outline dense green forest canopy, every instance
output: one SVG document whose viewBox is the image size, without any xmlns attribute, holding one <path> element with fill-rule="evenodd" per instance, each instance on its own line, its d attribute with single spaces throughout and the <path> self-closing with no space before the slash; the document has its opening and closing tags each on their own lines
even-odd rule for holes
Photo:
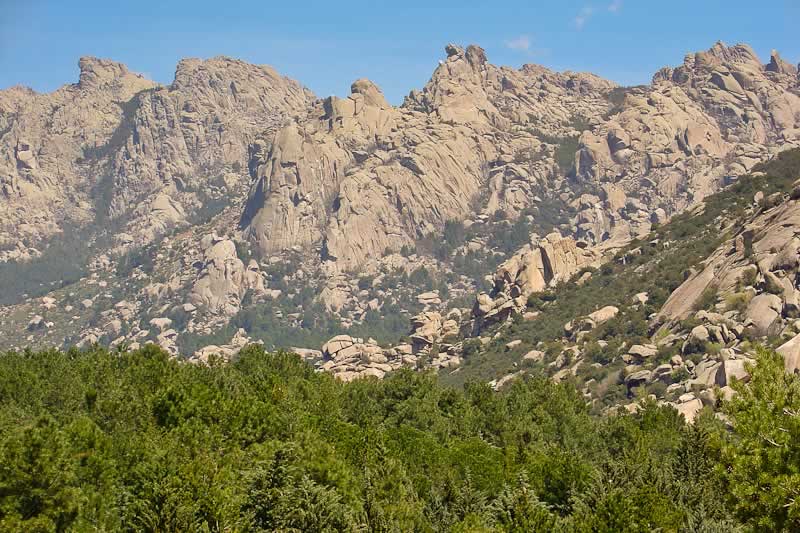
<svg viewBox="0 0 800 533">
<path fill-rule="evenodd" d="M 158 348 L 151 346 L 127 354 L 103 349 L 6 353 L 0 360 L 0 531 L 737 531 L 797 530 L 800 526 L 800 504 L 794 502 L 800 486 L 800 378 L 784 375 L 781 357 L 763 350 L 748 386 L 737 385 L 739 396 L 724 407 L 725 421 L 707 411 L 690 427 L 674 409 L 645 402 L 639 413 L 614 416 L 592 416 L 583 397 L 570 384 L 555 384 L 543 377 L 531 377 L 497 393 L 484 384 L 468 383 L 463 390 L 442 386 L 432 374 L 401 371 L 382 381 L 368 379 L 345 384 L 314 370 L 295 355 L 247 347 L 233 364 L 192 365 L 172 360 Z"/>
</svg>

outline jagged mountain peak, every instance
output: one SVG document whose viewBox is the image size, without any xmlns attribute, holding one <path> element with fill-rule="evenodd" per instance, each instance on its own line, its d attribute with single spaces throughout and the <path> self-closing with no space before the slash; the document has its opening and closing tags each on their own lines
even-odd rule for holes
<svg viewBox="0 0 800 533">
<path fill-rule="evenodd" d="M 158 86 L 156 82 L 148 79 L 143 75 L 132 71 L 123 63 L 109 59 L 99 58 L 92 56 L 83 56 L 78 60 L 79 74 L 78 82 L 73 84 L 66 84 L 49 93 L 41 93 L 22 84 L 0 89 L 0 99 L 5 94 L 7 98 L 47 97 L 54 98 L 84 98 L 86 95 L 75 95 L 75 89 L 84 93 L 92 93 L 105 92 L 117 100 L 129 100 L 137 91 Z"/>
<path fill-rule="evenodd" d="M 749 44 L 739 43 L 730 46 L 721 41 L 717 41 L 709 50 L 696 52 L 694 57 L 697 64 L 705 64 L 712 65 L 722 63 L 756 64 L 761 66 L 761 62 L 755 52 Z"/>
<path fill-rule="evenodd" d="M 392 107 L 386 100 L 382 91 L 375 83 L 370 80 L 365 78 L 361 78 L 353 82 L 351 86 L 351 94 L 358 94 L 363 96 L 367 104 L 382 108 Z"/>
<path fill-rule="evenodd" d="M 239 82 L 268 83 L 279 86 L 298 83 L 280 74 L 271 66 L 254 64 L 238 59 L 227 56 L 219 55 L 208 59 L 192 58 L 181 59 L 176 66 L 175 76 L 170 88 L 174 90 L 189 89 L 198 85 L 219 84 L 226 80 Z M 309 89 L 303 89 L 311 95 Z"/>
<path fill-rule="evenodd" d="M 773 49 L 770 55 L 770 61 L 765 68 L 767 71 L 796 77 L 798 74 L 798 67 L 789 63 L 782 58 L 781 57 L 778 51 Z"/>
<path fill-rule="evenodd" d="M 488 63 L 488 60 L 484 49 L 476 44 L 467 45 L 465 48 L 452 43 L 445 46 L 448 61 L 454 61 L 460 59 L 464 59 L 474 68 L 478 68 Z"/>
<path fill-rule="evenodd" d="M 181 61 L 176 70 L 176 82 L 165 88 L 133 72 L 120 62 L 85 56 L 79 60 L 80 81 L 44 95 L 12 90 L 0 92 L 0 197 L 10 214 L 0 222 L 0 258 L 28 258 L 39 253 L 40 244 L 68 227 L 89 225 L 94 218 L 109 216 L 122 225 L 118 242 L 140 246 L 177 224 L 183 224 L 209 201 L 207 180 L 225 181 L 228 195 L 250 179 L 246 172 L 249 146 L 258 135 L 267 135 L 314 98 L 301 84 L 280 75 L 273 69 L 228 58 Z M 129 215 L 138 222 L 130 227 Z"/>
<path fill-rule="evenodd" d="M 137 83 L 148 82 L 155 85 L 155 82 L 150 82 L 142 75 L 131 71 L 122 63 L 107 59 L 103 59 L 90 56 L 84 56 L 79 59 L 79 63 L 80 75 L 78 85 L 79 89 L 101 89 L 106 88 L 112 85 L 118 85 L 122 83 Z"/>
<path fill-rule="evenodd" d="M 653 77 L 652 83 L 667 81 L 678 83 L 686 83 L 695 76 L 703 76 L 709 72 L 729 70 L 740 74 L 737 75 L 752 75 L 767 71 L 779 72 L 790 71 L 793 67 L 783 61 L 777 53 L 773 51 L 774 60 L 764 65 L 750 45 L 741 43 L 729 46 L 719 40 L 714 46 L 707 50 L 690 53 L 685 56 L 682 65 L 675 67 L 663 67 Z"/>
<path fill-rule="evenodd" d="M 475 196 L 488 187 L 487 204 L 479 206 L 492 212 L 502 209 L 513 216 L 531 205 L 537 189 L 547 182 L 553 147 L 543 142 L 569 135 L 576 138 L 578 116 L 598 120 L 606 107 L 605 93 L 615 85 L 595 77 L 583 85 L 581 75 L 532 76 L 533 71 L 492 66 L 481 47 L 448 45 L 445 50 L 447 58 L 441 61 L 422 91 L 412 91 L 400 108 L 388 106 L 378 88 L 366 80 L 357 81 L 349 98 L 328 97 L 296 124 L 290 124 L 275 136 L 270 151 L 253 164 L 258 178 L 251 191 L 243 221 L 245 233 L 262 256 L 298 247 L 311 251 L 322 250 L 323 259 L 336 258 L 339 268 L 356 268 L 380 257 L 383 252 L 410 245 L 421 236 L 439 231 L 448 220 L 461 220 L 471 215 L 467 209 Z M 538 150 L 541 154 L 525 165 L 509 166 L 514 160 Z"/>
</svg>

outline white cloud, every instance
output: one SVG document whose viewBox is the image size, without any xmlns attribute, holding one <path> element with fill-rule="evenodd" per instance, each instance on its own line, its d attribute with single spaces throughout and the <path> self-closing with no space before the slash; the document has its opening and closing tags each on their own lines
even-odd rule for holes
<svg viewBox="0 0 800 533">
<path fill-rule="evenodd" d="M 583 29 L 583 28 L 592 16 L 594 13 L 594 8 L 590 6 L 586 6 L 581 9 L 576 17 L 575 16 L 574 23 L 575 27 L 579 30 Z"/>
<path fill-rule="evenodd" d="M 530 37 L 526 35 L 522 35 L 515 38 L 505 41 L 505 46 L 513 50 L 526 52 L 530 50 L 531 42 Z"/>
<path fill-rule="evenodd" d="M 615 13 L 619 12 L 622 9 L 623 5 L 623 0 L 613 0 L 608 6 L 608 11 Z"/>
</svg>

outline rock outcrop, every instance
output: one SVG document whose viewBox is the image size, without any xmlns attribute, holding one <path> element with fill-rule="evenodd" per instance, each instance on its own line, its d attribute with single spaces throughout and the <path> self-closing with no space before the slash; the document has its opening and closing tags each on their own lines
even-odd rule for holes
<svg viewBox="0 0 800 533">
<path fill-rule="evenodd" d="M 238 312 L 242 299 L 247 291 L 252 291 L 256 295 L 263 294 L 265 289 L 258 263 L 251 259 L 247 266 L 237 255 L 236 246 L 232 240 L 209 235 L 201 241 L 204 257 L 203 264 L 189 296 L 189 302 L 198 307 L 214 312 L 232 315 Z"/>
<path fill-rule="evenodd" d="M 612 84 L 587 74 L 558 74 L 531 65 L 518 70 L 491 66 L 480 47 L 460 48 L 452 45 L 447 47 L 448 56 L 422 91 L 412 92 L 400 108 L 390 107 L 376 86 L 365 79 L 355 82 L 347 99 L 332 97 L 315 103 L 305 118 L 277 132 L 269 150 L 260 150 L 251 165 L 256 168 L 258 178 L 252 189 L 242 221 L 248 236 L 264 256 L 297 246 L 316 250 L 321 260 L 334 260 L 341 269 L 360 267 L 369 259 L 414 243 L 420 237 L 440 231 L 447 220 L 463 220 L 477 198 L 489 192 L 486 203 L 478 207 L 489 213 L 502 210 L 511 216 L 534 204 L 537 193 L 551 180 L 555 147 L 551 137 L 578 135 L 568 123 L 578 117 L 599 120 Z"/>
<path fill-rule="evenodd" d="M 241 349 L 250 344 L 259 344 L 248 337 L 245 330 L 239 329 L 227 345 L 208 345 L 196 351 L 188 360 L 193 363 L 200 364 L 207 364 L 215 357 L 220 359 L 225 362 L 229 362 L 234 359 Z"/>
<path fill-rule="evenodd" d="M 707 289 L 714 288 L 721 296 L 739 294 L 739 298 L 746 298 L 748 303 L 741 313 L 740 320 L 755 336 L 776 335 L 786 327 L 788 320 L 797 316 L 800 293 L 795 284 L 800 268 L 800 240 L 797 236 L 800 232 L 800 200 L 790 197 L 778 199 L 765 209 L 761 208 L 741 230 L 709 256 L 702 270 L 696 272 L 671 294 L 659 313 L 661 321 L 683 320 L 692 313 L 696 303 Z M 749 290 L 746 283 L 753 283 Z"/>
<path fill-rule="evenodd" d="M 598 253 L 587 248 L 585 243 L 577 242 L 569 237 L 562 237 L 557 231 L 532 244 L 526 246 L 499 267 L 494 276 L 494 292 L 499 293 L 508 293 L 509 297 L 527 296 L 532 293 L 542 291 L 568 279 L 582 268 L 591 265 L 600 258 Z"/>
<path fill-rule="evenodd" d="M 163 88 L 113 61 L 86 57 L 80 59 L 80 81 L 44 95 L 19 86 L 0 92 L 0 205 L 6 215 L 0 221 L 0 260 L 30 257 L 39 253 L 34 247 L 53 235 L 109 217 L 120 222 L 123 237 L 116 242 L 121 246 L 146 244 L 214 200 L 220 202 L 226 187 L 247 188 L 250 146 L 256 137 L 275 130 L 287 117 L 305 107 L 311 95 L 297 83 L 282 77 L 270 68 L 221 57 L 205 61 L 191 59 L 180 61 L 173 84 Z"/>
<path fill-rule="evenodd" d="M 473 311 L 474 316 L 484 322 L 491 322 L 505 319 L 513 313 L 524 309 L 529 295 L 547 289 L 567 280 L 582 268 L 596 265 L 602 258 L 599 252 L 569 237 L 563 237 L 555 231 L 544 238 L 524 247 L 512 257 L 500 265 L 494 275 L 492 292 L 478 294 Z"/>
<path fill-rule="evenodd" d="M 614 97 L 619 100 L 615 112 L 600 126 L 583 133 L 576 161 L 576 174 L 585 183 L 613 183 L 619 199 L 611 203 L 612 196 L 608 194 L 606 216 L 608 221 L 602 229 L 611 232 L 618 219 L 619 208 L 648 211 L 654 221 L 668 214 L 679 212 L 726 184 L 730 178 L 743 174 L 778 148 L 800 143 L 800 97 L 797 93 L 798 81 L 793 69 L 774 54 L 769 64 L 763 65 L 748 45 L 727 46 L 718 42 L 711 50 L 687 55 L 682 66 L 662 69 L 654 76 L 652 85 L 618 90 Z M 598 229 L 588 226 L 583 229 L 598 238 Z M 637 205 L 627 205 L 622 199 L 637 199 Z"/>
<path fill-rule="evenodd" d="M 319 362 L 319 368 L 332 374 L 343 381 L 349 381 L 359 378 L 371 377 L 382 379 L 386 374 L 403 366 L 415 366 L 417 362 L 417 357 L 412 355 L 410 349 L 407 345 L 389 349 L 383 349 L 372 339 L 365 340 L 344 334 L 333 337 L 322 348 L 323 359 Z"/>
</svg>

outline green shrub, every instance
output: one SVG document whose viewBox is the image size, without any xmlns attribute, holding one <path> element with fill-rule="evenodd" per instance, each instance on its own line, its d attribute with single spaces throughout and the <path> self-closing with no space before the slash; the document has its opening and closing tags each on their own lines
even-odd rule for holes
<svg viewBox="0 0 800 533">
<path fill-rule="evenodd" d="M 358 279 L 358 286 L 359 290 L 368 290 L 372 288 L 373 278 L 367 276 L 363 276 Z"/>
<path fill-rule="evenodd" d="M 757 268 L 747 268 L 740 277 L 739 282 L 742 287 L 753 286 L 757 283 Z"/>
<path fill-rule="evenodd" d="M 745 311 L 752 297 L 752 294 L 748 292 L 733 293 L 725 298 L 725 304 L 726 310 L 735 311 L 741 313 Z"/>
<path fill-rule="evenodd" d="M 575 156 L 579 146 L 579 142 L 578 137 L 563 137 L 557 145 L 555 152 L 555 157 L 556 163 L 560 171 L 565 175 L 573 172 L 575 165 Z"/>
<path fill-rule="evenodd" d="M 706 288 L 692 306 L 694 311 L 707 310 L 713 310 L 718 300 L 718 289 L 714 284 Z"/>
<path fill-rule="evenodd" d="M 683 382 L 688 380 L 691 376 L 687 369 L 683 366 L 674 370 L 671 374 L 672 382 L 677 383 Z"/>
</svg>

